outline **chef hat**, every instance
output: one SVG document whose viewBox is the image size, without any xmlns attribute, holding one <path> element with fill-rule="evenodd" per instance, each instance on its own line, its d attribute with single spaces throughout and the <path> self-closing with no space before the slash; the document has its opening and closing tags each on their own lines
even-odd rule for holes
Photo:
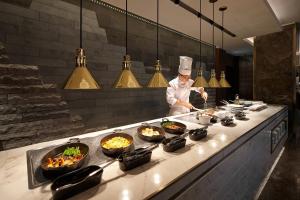
<svg viewBox="0 0 300 200">
<path fill-rule="evenodd" d="M 178 72 L 183 75 L 191 75 L 192 62 L 193 60 L 192 58 L 185 56 L 180 56 L 180 63 L 179 67 Z"/>
</svg>

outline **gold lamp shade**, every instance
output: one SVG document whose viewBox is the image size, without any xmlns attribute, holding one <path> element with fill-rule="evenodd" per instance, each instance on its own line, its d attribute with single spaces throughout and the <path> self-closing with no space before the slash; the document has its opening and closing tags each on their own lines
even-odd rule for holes
<svg viewBox="0 0 300 200">
<path fill-rule="evenodd" d="M 217 79 L 216 78 L 215 69 L 212 69 L 211 72 L 211 76 L 209 82 L 210 83 L 208 83 L 210 88 L 219 88 L 220 86 L 220 85 Z"/>
<path fill-rule="evenodd" d="M 161 67 L 160 60 L 157 60 L 155 66 L 155 71 L 152 77 L 147 85 L 148 88 L 164 88 L 169 86 L 169 83 L 168 82 L 163 75 L 161 71 Z"/>
<path fill-rule="evenodd" d="M 123 68 L 118 78 L 115 82 L 113 86 L 115 88 L 141 88 L 141 86 L 138 82 L 131 70 L 131 64 L 132 66 L 131 60 L 129 55 L 126 55 L 125 57 L 124 55 Z"/>
<path fill-rule="evenodd" d="M 208 88 L 209 86 L 209 85 L 203 75 L 203 71 L 202 66 L 198 72 L 197 76 L 194 83 L 193 83 L 192 87 L 201 87 Z"/>
<path fill-rule="evenodd" d="M 221 71 L 220 81 L 219 82 L 221 87 L 224 88 L 230 88 L 231 86 L 228 82 L 225 77 L 225 72 L 223 71 Z"/>
<path fill-rule="evenodd" d="M 101 89 L 100 85 L 96 82 L 92 75 L 89 71 L 86 66 L 86 58 L 84 50 L 81 48 L 80 48 L 76 50 L 76 66 L 72 73 L 69 77 L 67 83 L 65 84 L 64 89 Z"/>
</svg>

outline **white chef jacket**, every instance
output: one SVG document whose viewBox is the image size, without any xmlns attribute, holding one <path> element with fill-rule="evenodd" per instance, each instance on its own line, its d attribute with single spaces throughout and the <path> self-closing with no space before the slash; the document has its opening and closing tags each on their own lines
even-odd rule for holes
<svg viewBox="0 0 300 200">
<path fill-rule="evenodd" d="M 190 109 L 180 105 L 175 105 L 178 99 L 179 100 L 189 102 L 189 98 L 191 90 L 198 92 L 199 92 L 198 88 L 194 87 L 192 87 L 192 84 L 195 82 L 191 79 L 189 79 L 187 83 L 186 83 L 184 87 L 180 86 L 178 77 L 177 77 L 169 82 L 170 87 L 167 88 L 166 93 L 166 99 L 170 107 L 170 109 L 169 116 L 187 113 L 190 112 Z"/>
</svg>

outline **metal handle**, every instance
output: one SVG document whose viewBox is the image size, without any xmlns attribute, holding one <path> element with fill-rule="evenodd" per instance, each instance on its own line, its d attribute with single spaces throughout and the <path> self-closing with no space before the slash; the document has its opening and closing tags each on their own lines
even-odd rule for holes
<svg viewBox="0 0 300 200">
<path fill-rule="evenodd" d="M 113 130 L 113 133 L 122 133 L 123 130 L 121 129 L 117 129 Z"/>
<path fill-rule="evenodd" d="M 162 118 L 162 122 L 168 122 L 169 120 L 170 119 L 164 118 Z"/>
<path fill-rule="evenodd" d="M 80 139 L 78 138 L 70 138 L 68 142 L 66 143 L 79 143 L 80 141 Z"/>
</svg>

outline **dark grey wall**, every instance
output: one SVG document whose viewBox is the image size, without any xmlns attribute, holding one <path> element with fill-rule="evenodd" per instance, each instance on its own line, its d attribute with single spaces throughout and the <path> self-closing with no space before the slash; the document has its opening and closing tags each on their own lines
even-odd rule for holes
<svg viewBox="0 0 300 200">
<path fill-rule="evenodd" d="M 124 43 L 125 39 L 125 18 L 124 14 L 88 1 L 84 1 L 84 8 L 83 45 L 86 50 L 88 66 L 96 78 L 102 85 L 104 89 L 100 91 L 60 91 L 70 107 L 71 112 L 81 115 L 87 128 L 103 127 L 111 127 L 155 118 L 163 116 L 169 111 L 165 99 L 165 89 L 144 89 L 128 90 L 110 89 L 121 68 L 122 58 L 125 53 Z M 0 0 L 0 38 L 6 49 L 12 63 L 30 64 L 39 66 L 41 75 L 45 83 L 55 83 L 61 88 L 74 67 L 74 53 L 79 44 L 79 14 L 78 1 L 72 0 L 59 1 L 41 0 L 16 0 L 12 1 Z M 151 77 L 156 52 L 155 43 L 155 26 L 129 17 L 129 51 L 134 61 L 133 70 L 140 82 L 145 85 Z M 198 59 L 199 45 L 197 41 L 174 32 L 160 29 L 160 56 L 163 66 L 163 72 L 169 80 L 176 76 L 178 64 L 178 56 L 185 55 L 195 58 L 193 74 L 196 75 L 196 67 Z M 203 59 L 208 65 L 212 61 L 209 47 L 204 46 Z M 215 90 L 209 90 L 209 104 L 215 104 Z M 200 107 L 201 98 L 195 94 L 191 100 L 196 106 Z"/>
</svg>

